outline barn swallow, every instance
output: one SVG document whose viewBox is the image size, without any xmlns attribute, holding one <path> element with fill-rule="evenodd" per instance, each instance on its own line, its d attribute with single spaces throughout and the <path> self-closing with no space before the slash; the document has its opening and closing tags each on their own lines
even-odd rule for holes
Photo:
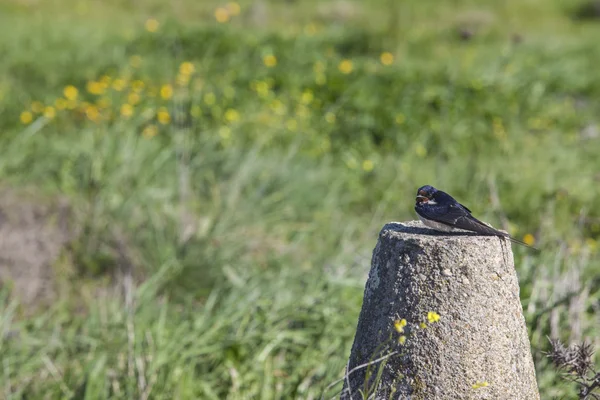
<svg viewBox="0 0 600 400">
<path fill-rule="evenodd" d="M 448 194 L 429 185 L 425 185 L 418 189 L 416 200 L 415 209 L 421 220 L 425 225 L 437 230 L 445 232 L 449 232 L 455 228 L 471 231 L 482 235 L 491 236 L 498 236 L 509 239 L 514 242 L 538 250 L 516 239 L 504 232 L 498 230 L 479 220 L 472 216 L 471 211 L 465 206 L 456 201 L 453 197 Z"/>
</svg>

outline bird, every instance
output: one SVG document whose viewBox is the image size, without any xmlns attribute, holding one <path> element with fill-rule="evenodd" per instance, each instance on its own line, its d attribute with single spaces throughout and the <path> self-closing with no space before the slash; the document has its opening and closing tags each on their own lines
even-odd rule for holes
<svg viewBox="0 0 600 400">
<path fill-rule="evenodd" d="M 506 233 L 496 229 L 474 217 L 470 209 L 461 204 L 450 195 L 429 185 L 425 185 L 418 189 L 416 199 L 415 209 L 421 221 L 427 226 L 439 231 L 448 232 L 456 228 L 478 233 L 487 236 L 497 236 L 508 239 L 515 243 L 537 250 L 539 250 L 527 244 L 512 237 Z"/>
</svg>

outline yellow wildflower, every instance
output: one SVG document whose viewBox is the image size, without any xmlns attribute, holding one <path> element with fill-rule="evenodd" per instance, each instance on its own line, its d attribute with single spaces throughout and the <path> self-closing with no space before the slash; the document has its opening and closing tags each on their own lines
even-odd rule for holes
<svg viewBox="0 0 600 400">
<path fill-rule="evenodd" d="M 192 75 L 195 71 L 195 67 L 193 63 L 189 62 L 183 62 L 179 67 L 179 72 L 184 75 Z"/>
<path fill-rule="evenodd" d="M 171 120 L 171 119 L 170 115 L 168 111 L 165 107 L 161 107 L 157 113 L 157 118 L 159 122 L 160 123 L 164 125 L 168 124 Z"/>
<path fill-rule="evenodd" d="M 301 98 L 301 102 L 305 104 L 309 104 L 313 101 L 314 97 L 313 93 L 311 90 L 307 89 L 302 94 Z"/>
<path fill-rule="evenodd" d="M 399 320 L 395 320 L 394 322 L 394 326 L 395 330 L 399 333 L 401 333 L 404 331 L 404 327 L 408 324 L 407 323 L 406 319 L 401 319 Z"/>
<path fill-rule="evenodd" d="M 52 119 L 55 117 L 56 113 L 54 107 L 50 106 L 48 106 L 44 108 L 44 112 L 43 113 L 44 117 L 49 118 L 47 119 Z"/>
<path fill-rule="evenodd" d="M 348 60 L 349 59 L 344 59 L 339 63 L 338 68 L 343 74 L 349 74 L 351 73 L 353 69 L 353 65 L 352 61 Z"/>
<path fill-rule="evenodd" d="M 524 241 L 527 245 L 532 246 L 535 244 L 536 240 L 534 236 L 532 234 L 528 233 L 523 237 L 523 243 Z"/>
<path fill-rule="evenodd" d="M 427 315 L 427 318 L 430 323 L 434 323 L 440 320 L 440 315 L 434 311 L 429 311 Z"/>
<path fill-rule="evenodd" d="M 160 24 L 157 20 L 153 18 L 149 18 L 145 23 L 145 27 L 148 32 L 156 32 L 158 29 Z"/>
<path fill-rule="evenodd" d="M 66 99 L 69 100 L 76 100 L 78 96 L 78 89 L 72 85 L 69 85 L 64 88 L 63 93 Z"/>
<path fill-rule="evenodd" d="M 270 68 L 276 66 L 277 64 L 277 59 L 274 55 L 270 54 L 263 57 L 263 61 L 264 65 Z"/>
<path fill-rule="evenodd" d="M 364 160 L 362 164 L 362 167 L 364 171 L 369 172 L 373 170 L 374 166 L 374 165 L 373 161 L 366 159 L 368 160 Z"/>
<path fill-rule="evenodd" d="M 87 107 L 86 106 L 85 113 L 88 119 L 94 122 L 97 122 L 99 118 L 100 114 L 98 108 L 95 106 L 91 105 Z"/>
<path fill-rule="evenodd" d="M 133 106 L 130 104 L 123 104 L 120 109 L 120 113 L 122 117 L 128 118 L 132 116 L 133 114 Z"/>
<path fill-rule="evenodd" d="M 394 61 L 394 56 L 389 52 L 383 52 L 380 56 L 380 60 L 382 64 L 387 66 L 392 64 Z"/>
<path fill-rule="evenodd" d="M 482 381 L 484 382 L 477 381 L 476 383 L 472 385 L 473 390 L 474 389 L 478 389 L 480 388 L 489 386 L 489 383 L 486 381 Z"/>
<path fill-rule="evenodd" d="M 158 129 L 156 125 L 155 125 L 152 124 L 147 126 L 143 129 L 142 134 L 145 138 L 149 139 L 157 135 L 158 133 Z"/>
<path fill-rule="evenodd" d="M 226 8 L 222 7 L 220 7 L 215 10 L 214 16 L 218 23 L 225 23 L 230 20 L 230 16 L 229 12 Z"/>
<path fill-rule="evenodd" d="M 137 93 L 141 92 L 144 88 L 145 87 L 145 83 L 143 81 L 139 80 L 136 80 L 131 83 L 132 90 Z"/>
<path fill-rule="evenodd" d="M 129 104 L 134 105 L 138 104 L 140 101 L 140 95 L 134 92 L 130 93 L 129 93 L 127 98 Z"/>
<path fill-rule="evenodd" d="M 162 86 L 160 90 L 160 95 L 164 100 L 168 100 L 169 99 L 173 96 L 173 89 L 171 85 L 170 84 L 166 84 Z"/>
<path fill-rule="evenodd" d="M 92 94 L 96 95 L 100 95 L 104 93 L 104 84 L 103 86 L 100 82 L 92 81 L 88 81 L 86 87 L 87 91 Z"/>
<path fill-rule="evenodd" d="M 427 327 L 426 323 L 422 322 L 421 321 L 420 325 L 419 325 L 421 329 L 425 329 Z"/>
<path fill-rule="evenodd" d="M 399 337 L 398 341 L 400 345 L 404 345 L 406 341 L 406 336 L 403 335 Z"/>
<path fill-rule="evenodd" d="M 113 81 L 112 86 L 113 89 L 118 92 L 122 91 L 125 88 L 126 84 L 125 80 L 123 79 L 118 78 Z"/>
<path fill-rule="evenodd" d="M 225 113 L 225 119 L 229 122 L 234 122 L 239 120 L 240 116 L 239 117 L 239 112 L 233 109 L 227 109 Z"/>
<path fill-rule="evenodd" d="M 20 115 L 20 121 L 24 124 L 26 125 L 31 123 L 33 119 L 33 115 L 31 112 L 27 111 L 23 111 Z"/>
</svg>

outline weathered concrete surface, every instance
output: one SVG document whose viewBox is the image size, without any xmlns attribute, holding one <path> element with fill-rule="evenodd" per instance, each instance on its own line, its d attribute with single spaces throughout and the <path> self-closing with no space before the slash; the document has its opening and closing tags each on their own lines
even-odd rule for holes
<svg viewBox="0 0 600 400">
<path fill-rule="evenodd" d="M 476 236 L 467 232 L 441 233 L 427 228 L 420 221 L 391 223 L 384 226 L 373 254 L 372 264 L 364 294 L 364 301 L 348 366 L 348 372 L 372 360 L 397 352 L 383 361 L 356 370 L 348 375 L 341 399 L 362 399 L 364 394 L 375 393 L 375 399 L 446 399 L 533 400 L 539 398 L 530 346 L 519 296 L 519 287 L 510 243 L 496 237 Z M 408 322 L 400 334 L 395 328 L 394 321 L 404 319 Z M 439 321 L 431 323 L 427 317 L 430 310 L 440 315 Z M 379 383 L 375 383 L 377 371 L 382 368 Z M 406 337 L 403 345 L 399 343 L 400 336 Z"/>
</svg>

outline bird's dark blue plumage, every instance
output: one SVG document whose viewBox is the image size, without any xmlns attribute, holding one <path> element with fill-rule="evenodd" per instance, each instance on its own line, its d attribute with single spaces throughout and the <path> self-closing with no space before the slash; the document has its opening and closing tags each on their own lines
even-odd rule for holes
<svg viewBox="0 0 600 400">
<path fill-rule="evenodd" d="M 530 247 L 525 243 L 513 238 L 506 233 L 498 230 L 484 223 L 472 216 L 471 211 L 465 206 L 456 201 L 452 196 L 429 185 L 425 185 L 418 189 L 416 199 L 415 210 L 424 224 L 438 230 L 445 231 L 449 231 L 455 228 L 466 230 L 489 236 L 498 236 L 506 238 L 514 242 Z"/>
</svg>

